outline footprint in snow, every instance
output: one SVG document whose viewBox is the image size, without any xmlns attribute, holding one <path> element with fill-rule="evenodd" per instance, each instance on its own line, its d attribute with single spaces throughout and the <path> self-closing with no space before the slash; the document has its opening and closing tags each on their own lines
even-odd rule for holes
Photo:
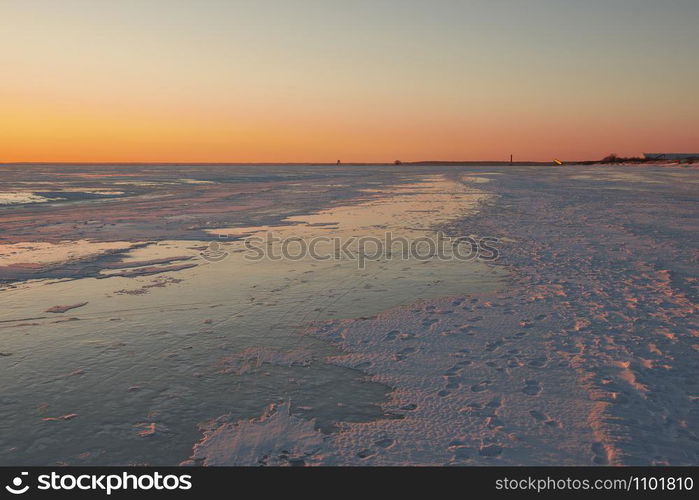
<svg viewBox="0 0 699 500">
<path fill-rule="evenodd" d="M 538 395 L 541 391 L 541 386 L 539 382 L 535 380 L 527 380 L 525 383 L 525 387 L 521 391 L 526 394 L 531 396 Z"/>
</svg>

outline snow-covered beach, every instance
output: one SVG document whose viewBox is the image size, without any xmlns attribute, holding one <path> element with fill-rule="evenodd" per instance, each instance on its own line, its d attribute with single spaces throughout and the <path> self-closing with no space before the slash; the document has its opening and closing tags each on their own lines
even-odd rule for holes
<svg viewBox="0 0 699 500">
<path fill-rule="evenodd" d="M 27 189 L 28 171 L 17 169 L 7 186 L 22 202 L 0 207 L 3 222 L 1 352 L 3 395 L 0 462 L 7 465 L 95 464 L 308 465 L 481 465 L 696 464 L 699 460 L 697 270 L 699 176 L 697 169 L 678 166 L 283 166 L 260 173 L 253 167 L 184 167 L 141 170 L 113 167 L 42 167 L 46 186 Z M 498 259 L 403 261 L 396 255 L 382 255 L 362 269 L 348 259 L 244 260 L 244 237 L 271 231 L 306 240 L 330 236 L 378 236 L 387 231 L 413 239 L 429 234 L 497 238 Z M 105 181 L 119 184 L 119 193 L 102 195 Z M 37 192 L 51 200 L 32 204 Z"/>
</svg>

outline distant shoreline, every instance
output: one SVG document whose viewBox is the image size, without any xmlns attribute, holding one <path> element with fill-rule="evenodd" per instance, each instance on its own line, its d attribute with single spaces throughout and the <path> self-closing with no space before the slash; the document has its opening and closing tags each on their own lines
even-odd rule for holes
<svg viewBox="0 0 699 500">
<path fill-rule="evenodd" d="M 676 160 L 621 159 L 617 161 L 608 161 L 604 160 L 597 160 L 561 161 L 560 165 L 553 161 L 495 161 L 491 160 L 481 161 L 454 161 L 448 160 L 401 162 L 341 162 L 340 166 L 411 166 L 550 166 L 571 165 L 626 165 L 630 164 L 647 165 L 683 165 L 692 164 L 692 162 Z M 0 167 L 7 166 L 83 166 L 87 165 L 92 166 L 323 166 L 334 167 L 339 165 L 334 162 L 0 162 Z"/>
</svg>

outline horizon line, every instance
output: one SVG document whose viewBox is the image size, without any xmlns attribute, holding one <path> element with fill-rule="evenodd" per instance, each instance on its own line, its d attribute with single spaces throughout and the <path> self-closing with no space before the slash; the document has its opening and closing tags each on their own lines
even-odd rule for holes
<svg viewBox="0 0 699 500">
<path fill-rule="evenodd" d="M 0 166 L 23 165 L 191 165 L 204 166 L 208 165 L 257 166 L 292 165 L 337 166 L 338 162 L 318 162 L 296 161 L 288 162 L 284 161 L 274 162 L 217 161 L 213 162 L 183 161 L 10 161 L 8 162 L 0 162 Z M 442 165 L 446 164 L 459 165 L 465 164 L 478 165 L 486 164 L 523 165 L 549 164 L 555 161 L 551 160 L 518 160 L 514 161 L 504 160 L 429 160 L 407 161 L 380 161 L 376 162 L 358 161 L 340 162 L 339 165 L 393 165 L 397 166 L 406 165 Z M 560 160 L 564 163 L 574 163 L 594 161 L 600 160 Z"/>
</svg>

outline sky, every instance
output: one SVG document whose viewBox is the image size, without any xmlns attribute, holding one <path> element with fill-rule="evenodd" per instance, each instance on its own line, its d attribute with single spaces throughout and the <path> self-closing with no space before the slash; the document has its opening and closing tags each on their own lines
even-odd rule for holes
<svg viewBox="0 0 699 500">
<path fill-rule="evenodd" d="M 182 0 L 0 0 L 0 162 L 336 162 L 370 162 L 434 160 L 507 160 L 512 153 L 515 160 L 598 159 L 610 153 L 638 155 L 644 152 L 696 152 L 699 148 L 699 1 L 695 0 L 460 0 L 318 0 L 242 1 Z"/>
</svg>

